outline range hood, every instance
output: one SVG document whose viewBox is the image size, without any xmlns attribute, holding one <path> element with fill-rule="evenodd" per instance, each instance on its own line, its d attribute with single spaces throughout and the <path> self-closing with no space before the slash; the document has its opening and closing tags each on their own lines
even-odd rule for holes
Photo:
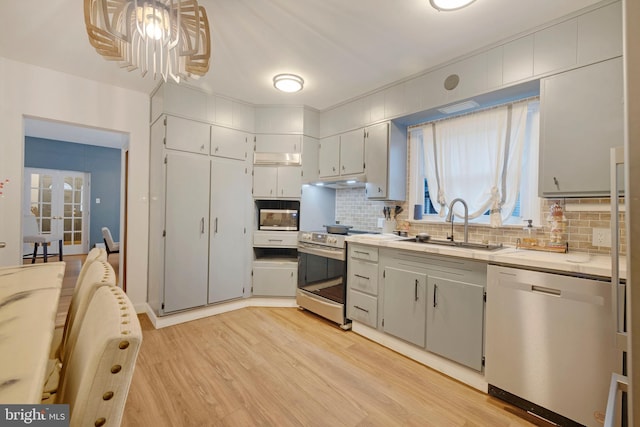
<svg viewBox="0 0 640 427">
<path fill-rule="evenodd" d="M 280 165 L 299 166 L 302 164 L 301 157 L 301 153 L 287 153 L 265 152 L 254 152 L 254 158 L 253 165 Z"/>
<path fill-rule="evenodd" d="M 336 189 L 353 188 L 364 187 L 366 183 L 366 174 L 362 173 L 363 174 L 359 174 L 344 176 L 320 178 L 317 182 L 313 183 L 318 186 L 323 186 Z"/>
</svg>

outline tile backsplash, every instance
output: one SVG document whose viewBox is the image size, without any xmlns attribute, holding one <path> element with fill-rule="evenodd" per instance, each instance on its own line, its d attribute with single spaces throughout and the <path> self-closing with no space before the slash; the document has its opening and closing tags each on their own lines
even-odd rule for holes
<svg viewBox="0 0 640 427">
<path fill-rule="evenodd" d="M 536 238 L 542 244 L 550 240 L 550 225 L 546 220 L 551 206 L 557 202 L 564 208 L 564 215 L 566 219 L 563 237 L 568 241 L 570 252 L 586 252 L 594 254 L 610 254 L 610 247 L 594 246 L 592 240 L 593 228 L 610 229 L 609 198 L 589 199 L 543 199 L 541 206 L 541 214 L 542 226 L 531 231 L 531 237 Z M 393 211 L 397 204 L 405 210 L 398 216 L 397 229 L 407 229 L 410 236 L 424 231 L 436 238 L 446 238 L 451 232 L 451 224 L 407 221 L 412 212 L 407 202 L 373 201 L 367 199 L 363 188 L 336 189 L 336 220 L 341 224 L 353 226 L 354 229 L 378 232 L 383 230 L 377 227 L 378 218 L 383 218 L 383 208 L 387 206 Z M 518 239 L 529 237 L 529 233 L 520 226 L 508 226 L 495 228 L 485 225 L 469 224 L 469 241 L 477 242 L 501 243 L 515 247 Z M 626 252 L 624 213 L 621 213 L 619 233 L 621 254 Z M 463 228 L 461 221 L 454 224 L 454 235 L 462 236 Z"/>
</svg>

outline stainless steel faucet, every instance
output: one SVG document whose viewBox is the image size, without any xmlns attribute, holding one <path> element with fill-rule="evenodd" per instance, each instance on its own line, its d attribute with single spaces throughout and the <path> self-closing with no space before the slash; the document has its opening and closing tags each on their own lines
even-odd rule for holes
<svg viewBox="0 0 640 427">
<path fill-rule="evenodd" d="M 468 206 L 466 202 L 461 198 L 457 198 L 451 201 L 446 219 L 447 222 L 451 221 L 451 229 L 452 227 L 451 236 L 451 241 L 454 241 L 453 234 L 454 217 L 455 217 L 453 210 L 454 205 L 458 202 L 462 202 L 464 209 L 464 243 L 468 243 Z"/>
</svg>

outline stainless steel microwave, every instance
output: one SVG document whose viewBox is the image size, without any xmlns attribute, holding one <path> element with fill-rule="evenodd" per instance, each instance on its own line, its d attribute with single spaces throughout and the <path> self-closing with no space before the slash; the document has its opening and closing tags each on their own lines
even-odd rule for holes
<svg viewBox="0 0 640 427">
<path fill-rule="evenodd" d="M 296 209 L 277 209 L 263 208 L 259 210 L 259 219 L 258 230 L 297 231 L 299 228 L 299 211 Z"/>
</svg>

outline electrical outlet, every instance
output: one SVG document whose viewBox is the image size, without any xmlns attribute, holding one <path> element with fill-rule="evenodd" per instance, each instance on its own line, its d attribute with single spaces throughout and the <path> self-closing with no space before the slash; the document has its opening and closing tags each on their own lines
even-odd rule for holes
<svg viewBox="0 0 640 427">
<path fill-rule="evenodd" d="M 378 218 L 377 221 L 377 228 L 382 228 L 384 227 L 385 219 L 383 218 Z"/>
<path fill-rule="evenodd" d="M 607 228 L 593 228 L 592 241 L 592 246 L 607 247 L 611 247 L 611 230 Z"/>
</svg>

